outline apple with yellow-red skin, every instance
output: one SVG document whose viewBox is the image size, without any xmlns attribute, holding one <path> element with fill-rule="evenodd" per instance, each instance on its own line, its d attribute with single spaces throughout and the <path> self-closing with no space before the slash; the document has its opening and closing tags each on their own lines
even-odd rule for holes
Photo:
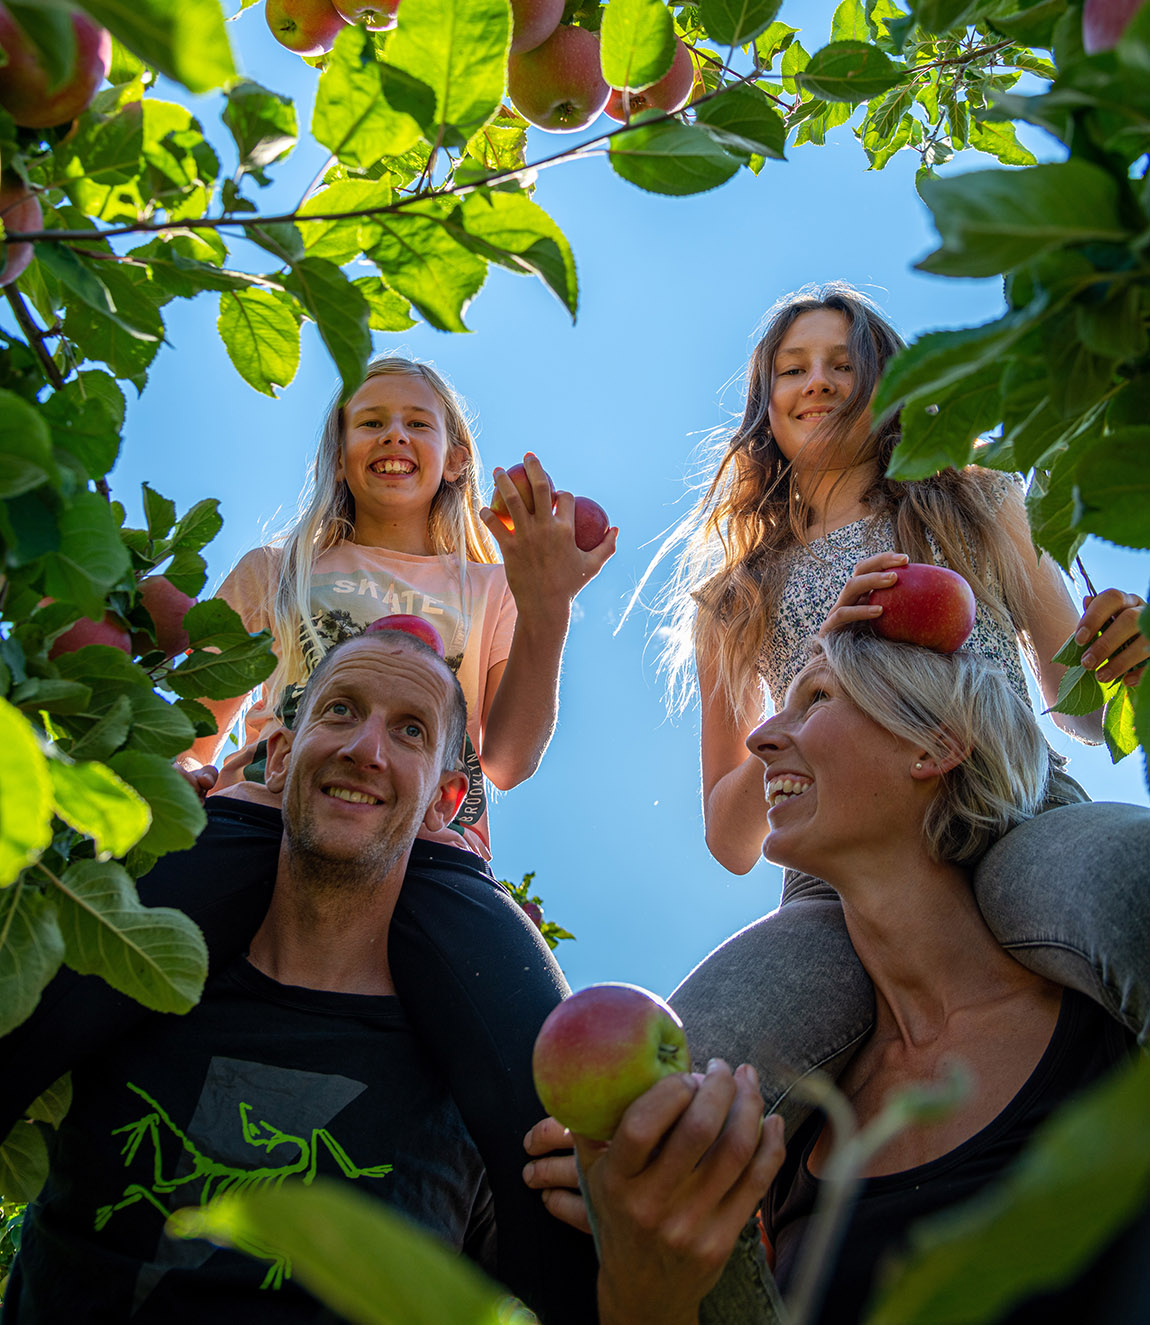
<svg viewBox="0 0 1150 1325">
<path fill-rule="evenodd" d="M 524 464 L 518 463 L 507 468 L 506 474 L 516 488 L 529 512 L 535 512 L 534 492 Z M 491 510 L 502 522 L 509 531 L 514 531 L 514 522 L 501 492 L 496 487 L 490 505 Z M 553 506 L 555 498 L 555 489 L 549 475 L 545 475 L 547 480 L 549 495 Z"/>
<path fill-rule="evenodd" d="M 331 50 L 340 31 L 347 25 L 347 21 L 329 0 L 265 0 L 265 16 L 267 24 L 276 40 L 282 45 L 303 57 L 317 56 Z"/>
<path fill-rule="evenodd" d="M 409 634 L 418 639 L 437 653 L 440 658 L 445 658 L 445 648 L 440 632 L 429 622 L 420 616 L 411 614 L 392 614 L 375 620 L 365 627 L 364 634 L 393 630 Z"/>
<path fill-rule="evenodd" d="M 43 223 L 42 209 L 38 200 L 15 177 L 5 176 L 0 184 L 0 216 L 5 232 L 30 232 L 42 229 Z M 0 273 L 0 287 L 6 286 L 19 277 L 31 262 L 34 255 L 32 243 L 27 241 L 6 244 L 4 265 Z"/>
<path fill-rule="evenodd" d="M 675 53 L 670 70 L 662 79 L 642 91 L 628 93 L 629 111 L 632 116 L 642 110 L 651 109 L 674 112 L 686 106 L 691 98 L 695 80 L 695 69 L 689 50 L 683 42 L 676 37 Z M 619 89 L 612 89 L 605 107 L 605 114 L 621 123 L 628 119 L 623 108 L 623 92 Z"/>
<path fill-rule="evenodd" d="M 508 64 L 508 93 L 513 104 L 522 116 L 537 127 L 556 133 L 575 132 L 592 123 L 604 109 L 610 91 L 601 74 L 599 38 L 597 34 L 584 29 L 561 24 L 546 41 L 534 49 L 511 55 Z"/>
<path fill-rule="evenodd" d="M 619 983 L 595 984 L 575 993 L 551 1011 L 538 1033 L 533 1052 L 533 1076 L 539 1098 L 547 1112 L 572 1131 L 597 1140 L 609 1140 L 629 1105 L 663 1077 L 691 1070 L 685 1032 L 679 1017 L 661 998 L 637 986 Z"/>
<path fill-rule="evenodd" d="M 66 78 L 55 85 L 43 64 L 40 52 L 16 22 L 7 7 L 0 3 L 0 43 L 7 61 L 0 69 L 0 104 L 20 127 L 45 128 L 66 123 L 76 118 L 91 103 L 111 64 L 112 40 L 107 30 L 86 15 L 78 12 L 71 14 L 75 45 L 73 66 Z"/>
<path fill-rule="evenodd" d="M 943 653 L 951 653 L 961 648 L 974 628 L 977 605 L 973 592 L 965 579 L 950 569 L 929 564 L 911 563 L 896 569 L 897 581 L 890 587 L 871 591 L 867 602 L 883 607 L 882 614 L 872 622 L 876 634 L 893 641 L 924 646 Z"/>
<path fill-rule="evenodd" d="M 1112 49 L 1116 46 L 1135 14 L 1146 0 L 1086 0 L 1083 10 L 1082 21 L 1083 45 L 1087 54 L 1094 54 Z"/>
</svg>

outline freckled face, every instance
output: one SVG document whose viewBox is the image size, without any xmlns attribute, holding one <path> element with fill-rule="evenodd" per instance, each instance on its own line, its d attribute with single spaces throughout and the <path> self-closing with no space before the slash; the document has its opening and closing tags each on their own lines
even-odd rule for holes
<svg viewBox="0 0 1150 1325">
<path fill-rule="evenodd" d="M 347 645 L 324 675 L 292 743 L 284 800 L 289 839 L 293 846 L 326 861 L 362 864 L 367 871 L 384 872 L 406 851 L 439 787 L 442 775 L 442 750 L 450 699 L 449 681 L 442 669 L 414 651 L 365 641 Z"/>
<path fill-rule="evenodd" d="M 803 870 L 836 885 L 864 855 L 888 846 L 893 835 L 922 829 L 912 804 L 910 771 L 917 753 L 914 746 L 875 723 L 846 697 L 827 664 L 817 658 L 800 672 L 790 686 L 784 707 L 749 736 L 746 744 L 763 763 L 769 828 L 762 854 L 776 864 Z"/>
<path fill-rule="evenodd" d="M 768 414 L 772 433 L 784 457 L 798 465 L 823 465 L 830 459 L 819 433 L 827 417 L 848 401 L 854 386 L 854 372 L 848 352 L 849 324 L 845 315 L 833 309 L 817 309 L 800 314 L 788 329 L 775 354 Z M 850 438 L 843 457 L 849 461 L 870 424 L 864 414 L 857 435 Z"/>
<path fill-rule="evenodd" d="M 450 481 L 459 476 L 466 458 L 462 448 L 451 445 L 441 402 L 435 392 L 419 375 L 383 374 L 368 379 L 343 409 L 343 437 L 337 475 L 347 482 L 356 505 L 356 525 L 378 519 L 410 519 L 425 529 L 428 512 L 443 479 Z"/>
</svg>

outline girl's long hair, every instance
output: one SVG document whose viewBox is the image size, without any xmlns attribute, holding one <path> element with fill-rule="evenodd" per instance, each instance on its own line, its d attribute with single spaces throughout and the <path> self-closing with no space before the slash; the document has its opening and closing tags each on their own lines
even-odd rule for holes
<svg viewBox="0 0 1150 1325">
<path fill-rule="evenodd" d="M 793 322 L 803 313 L 825 309 L 842 313 L 849 325 L 848 351 L 854 377 L 850 398 L 821 424 L 816 438 L 828 456 L 841 455 L 864 416 L 886 363 L 905 344 L 871 301 L 846 283 L 834 282 L 783 297 L 765 316 L 765 329 L 746 367 L 746 403 L 740 424 L 711 443 L 704 458 L 710 478 L 692 510 L 664 544 L 655 560 L 679 544 L 674 570 L 656 605 L 669 622 L 661 658 L 673 710 L 687 707 L 695 693 L 696 657 L 715 675 L 714 692 L 734 715 L 751 724 L 762 713 L 759 662 L 776 619 L 788 548 L 810 545 L 806 531 L 810 512 L 792 478 L 792 469 L 771 434 L 768 414 L 776 351 Z M 873 467 L 875 478 L 860 498 L 876 522 L 887 516 L 893 525 L 895 548 L 918 562 L 935 562 L 932 538 L 944 562 L 967 579 L 980 603 L 1013 634 L 1028 619 L 1032 590 L 998 516 L 1001 508 L 1000 477 L 977 468 L 951 469 L 923 480 L 902 482 L 884 476 L 901 432 L 897 413 L 874 424 L 849 457 L 831 491 L 859 466 Z"/>
<path fill-rule="evenodd" d="M 297 521 L 272 542 L 281 546 L 271 609 L 280 662 L 265 688 L 265 702 L 274 706 L 286 685 L 302 683 L 326 650 L 316 629 L 310 604 L 312 574 L 316 558 L 341 541 L 355 536 L 355 502 L 346 481 L 336 477 L 343 442 L 344 410 L 337 391 L 324 420 L 311 478 L 302 493 Z M 420 377 L 436 395 L 444 411 L 448 444 L 465 452 L 467 459 L 454 481 L 443 480 L 432 502 L 427 531 L 433 554 L 456 560 L 462 592 L 466 579 L 466 562 L 495 563 L 498 559 L 495 543 L 479 518 L 482 469 L 463 400 L 436 370 L 424 363 L 396 356 L 385 356 L 368 363 L 363 382 L 385 375 Z"/>
</svg>

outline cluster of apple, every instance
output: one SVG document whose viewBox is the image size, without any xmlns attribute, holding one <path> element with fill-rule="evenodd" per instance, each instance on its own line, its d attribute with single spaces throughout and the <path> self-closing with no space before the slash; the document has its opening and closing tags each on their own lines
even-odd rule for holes
<svg viewBox="0 0 1150 1325">
<path fill-rule="evenodd" d="M 90 104 L 106 74 L 111 60 L 111 38 L 109 32 L 82 13 L 72 14 L 72 25 L 75 39 L 73 65 L 62 80 L 53 80 L 45 68 L 38 48 L 30 41 L 4 5 L 0 3 L 0 44 L 6 61 L 0 68 L 0 104 L 21 128 L 46 128 L 70 122 Z M 40 231 L 43 221 L 41 205 L 16 176 L 7 173 L 0 177 L 0 218 L 6 231 Z M 7 246 L 4 264 L 0 272 L 0 286 L 10 284 L 25 270 L 33 258 L 32 244 L 21 242 Z"/>
<path fill-rule="evenodd" d="M 600 505 L 588 497 L 576 496 L 574 500 L 574 535 L 576 544 L 581 551 L 587 552 L 599 546 L 607 534 L 609 523 L 606 513 Z M 534 494 L 524 464 L 514 464 L 506 472 L 530 512 L 534 513 L 535 507 Z M 509 531 L 514 531 L 514 522 L 501 493 L 496 489 L 491 502 L 491 510 L 502 522 Z M 553 508 L 555 500 L 555 489 L 549 476 L 545 476 Z"/>
<path fill-rule="evenodd" d="M 157 575 L 144 578 L 138 585 L 139 599 L 152 624 L 154 639 L 145 631 L 131 631 L 119 616 L 109 611 L 100 621 L 82 617 L 55 639 L 49 651 L 49 658 L 53 659 L 91 645 L 102 645 L 119 649 L 130 657 L 136 657 L 159 650 L 167 661 L 189 651 L 189 634 L 184 626 L 184 617 L 196 601 L 174 586 L 166 577 Z M 53 599 L 44 599 L 41 606 L 51 603 Z"/>
<path fill-rule="evenodd" d="M 348 24 L 357 23 L 372 31 L 385 31 L 396 25 L 399 0 L 266 0 L 265 9 L 266 22 L 273 35 L 280 44 L 304 57 L 318 56 L 331 50 L 338 34 Z"/>
</svg>

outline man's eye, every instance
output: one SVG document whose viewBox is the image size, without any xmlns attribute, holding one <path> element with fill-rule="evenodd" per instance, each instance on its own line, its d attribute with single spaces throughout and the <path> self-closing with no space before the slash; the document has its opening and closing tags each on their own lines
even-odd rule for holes
<svg viewBox="0 0 1150 1325">
<path fill-rule="evenodd" d="M 340 717 L 349 716 L 351 713 L 351 707 L 346 701 L 332 701 L 327 707 L 327 712 L 335 716 Z"/>
<path fill-rule="evenodd" d="M 421 740 L 424 734 L 424 730 L 420 724 L 416 723 L 408 723 L 403 726 L 402 730 L 405 737 L 412 740 Z"/>
</svg>

